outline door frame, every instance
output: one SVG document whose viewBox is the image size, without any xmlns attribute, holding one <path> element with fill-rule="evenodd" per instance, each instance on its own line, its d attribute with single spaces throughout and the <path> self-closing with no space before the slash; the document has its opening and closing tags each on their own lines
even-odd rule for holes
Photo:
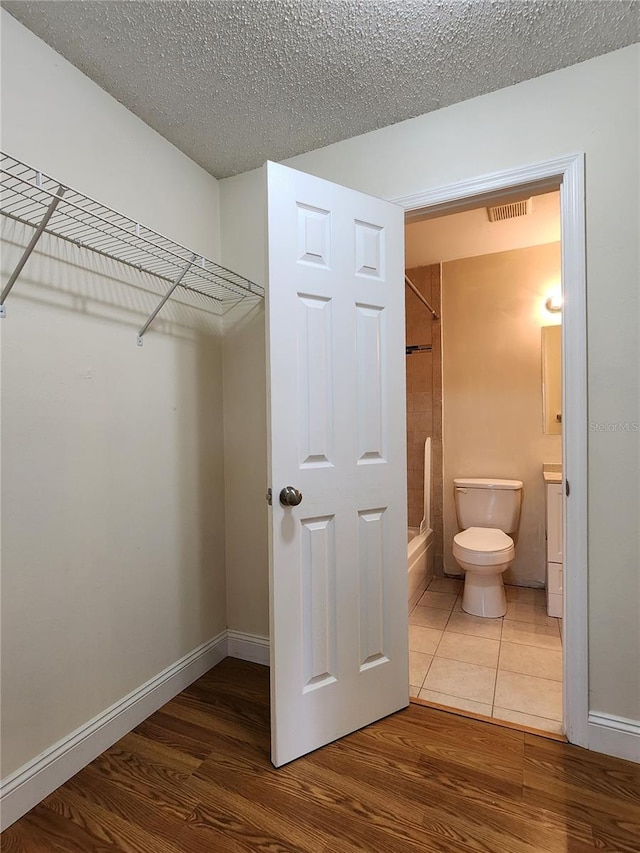
<svg viewBox="0 0 640 853">
<path fill-rule="evenodd" d="M 563 529 L 564 543 L 563 566 L 563 719 L 566 736 L 571 743 L 588 748 L 588 518 L 587 507 L 588 485 L 587 336 L 586 313 L 586 241 L 584 153 L 580 152 L 561 157 L 500 171 L 390 200 L 404 208 L 406 223 L 427 211 L 432 215 L 444 215 L 487 204 L 494 196 L 525 196 L 529 190 L 534 192 L 559 190 L 561 207 L 561 272 L 563 301 L 562 340 L 562 400 L 563 422 L 562 438 L 564 494 L 563 499 Z M 570 481 L 570 498 L 566 493 Z"/>
</svg>

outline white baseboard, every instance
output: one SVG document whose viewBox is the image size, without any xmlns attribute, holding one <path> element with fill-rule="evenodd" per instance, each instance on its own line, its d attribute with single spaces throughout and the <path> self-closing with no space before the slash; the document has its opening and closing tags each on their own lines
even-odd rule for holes
<svg viewBox="0 0 640 853">
<path fill-rule="evenodd" d="M 199 647 L 138 688 L 127 696 L 0 782 L 0 832 L 5 829 L 127 733 L 227 656 L 269 666 L 269 639 L 261 636 L 228 630 Z M 640 763 L 640 722 L 592 711 L 589 715 L 589 749 Z"/>
<path fill-rule="evenodd" d="M 233 658 L 269 665 L 269 639 L 265 637 L 232 630 L 227 630 L 228 648 L 228 655 Z"/>
<path fill-rule="evenodd" d="M 227 656 L 227 631 L 203 644 L 66 737 L 0 782 L 0 831 L 4 830 L 117 741 Z"/>
<path fill-rule="evenodd" d="M 588 719 L 588 739 L 589 749 L 602 753 L 640 763 L 640 721 L 633 720 L 597 712 L 590 712 Z"/>
</svg>

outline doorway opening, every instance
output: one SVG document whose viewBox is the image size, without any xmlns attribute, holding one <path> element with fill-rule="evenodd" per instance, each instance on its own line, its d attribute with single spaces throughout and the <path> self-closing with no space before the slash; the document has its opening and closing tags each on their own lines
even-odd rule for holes
<svg viewBox="0 0 640 853">
<path fill-rule="evenodd" d="M 543 345 L 551 331 L 561 332 L 561 311 L 552 310 L 559 304 L 561 270 L 559 193 L 556 189 L 513 204 L 499 204 L 412 222 L 406 226 L 405 256 L 408 278 L 432 307 L 433 314 L 411 289 L 406 291 L 407 369 L 408 514 L 410 531 L 424 525 L 422 491 L 430 488 L 430 527 L 433 531 L 433 555 L 410 598 L 410 689 L 415 698 L 556 735 L 562 735 L 562 636 L 556 572 L 547 572 L 546 522 L 546 479 L 561 478 L 562 458 L 559 348 L 554 362 L 547 358 L 547 382 L 543 376 Z M 522 481 L 524 489 L 502 491 L 522 504 L 516 531 L 504 530 L 516 541 L 515 558 L 503 574 L 506 599 L 504 615 L 466 613 L 462 595 L 465 575 L 452 553 L 452 539 L 461 530 L 456 515 L 454 477 Z M 545 424 L 544 389 L 558 389 L 552 420 Z M 492 528 L 496 526 L 488 516 L 473 523 Z M 431 459 L 425 461 L 425 439 L 430 437 Z M 478 492 L 493 501 L 494 489 Z"/>
<path fill-rule="evenodd" d="M 469 714 L 580 741 L 586 725 L 586 541 L 571 519 L 582 518 L 586 530 L 586 444 L 577 396 L 584 380 L 586 329 L 584 318 L 584 271 L 579 254 L 583 239 L 581 157 L 499 175 L 433 193 L 398 200 L 407 210 L 407 275 L 438 315 L 437 319 L 407 290 L 407 349 L 408 497 L 409 527 L 420 523 L 424 431 L 431 440 L 430 524 L 434 550 L 425 572 L 423 593 L 413 583 L 410 603 L 411 697 Z M 513 478 L 524 481 L 521 523 L 514 537 L 517 556 L 505 574 L 508 612 L 501 618 L 474 616 L 461 609 L 464 573 L 451 553 L 451 540 L 459 530 L 452 483 L 455 477 Z M 542 358 L 553 328 L 562 323 L 565 355 L 555 386 L 561 401 L 543 398 L 552 385 L 550 356 Z M 486 245 L 490 206 L 530 211 L 511 220 L 499 220 L 493 234 L 510 232 L 511 242 Z M 579 573 L 572 562 L 548 549 L 549 524 L 558 524 L 569 556 L 585 555 Z M 473 217 L 485 217 L 466 247 L 456 252 L 450 243 L 465 221 L 473 232 Z M 579 498 L 570 505 L 562 495 L 568 468 L 578 477 Z M 552 311 L 561 292 L 571 297 L 568 336 L 563 312 Z M 514 233 L 533 231 L 534 217 L 543 232 L 514 239 Z M 568 431 L 579 446 L 567 455 Z M 524 273 L 524 285 L 518 288 L 518 264 Z M 551 497 L 553 509 L 549 510 L 549 484 L 558 494 Z M 569 576 L 562 596 L 561 575 Z"/>
</svg>

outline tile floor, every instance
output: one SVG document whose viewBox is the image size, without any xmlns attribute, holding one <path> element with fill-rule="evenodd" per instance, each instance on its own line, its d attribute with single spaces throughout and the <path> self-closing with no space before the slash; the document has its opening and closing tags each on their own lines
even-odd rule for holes
<svg viewBox="0 0 640 853">
<path fill-rule="evenodd" d="M 461 606 L 463 580 L 436 577 L 410 612 L 409 629 L 411 696 L 448 706 L 554 733 L 562 733 L 562 648 L 560 620 L 546 615 L 544 590 L 506 586 L 507 612 L 504 617 L 495 619 L 480 618 L 464 613 Z"/>
</svg>

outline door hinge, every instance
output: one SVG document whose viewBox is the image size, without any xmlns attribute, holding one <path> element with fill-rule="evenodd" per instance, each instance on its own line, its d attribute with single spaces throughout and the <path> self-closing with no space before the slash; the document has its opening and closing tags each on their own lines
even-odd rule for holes
<svg viewBox="0 0 640 853">
<path fill-rule="evenodd" d="M 272 489 L 268 487 L 266 494 L 266 500 L 269 506 L 273 505 L 272 504 Z"/>
<path fill-rule="evenodd" d="M 570 495 L 570 485 L 568 480 L 565 480 L 565 493 L 567 497 Z"/>
</svg>

